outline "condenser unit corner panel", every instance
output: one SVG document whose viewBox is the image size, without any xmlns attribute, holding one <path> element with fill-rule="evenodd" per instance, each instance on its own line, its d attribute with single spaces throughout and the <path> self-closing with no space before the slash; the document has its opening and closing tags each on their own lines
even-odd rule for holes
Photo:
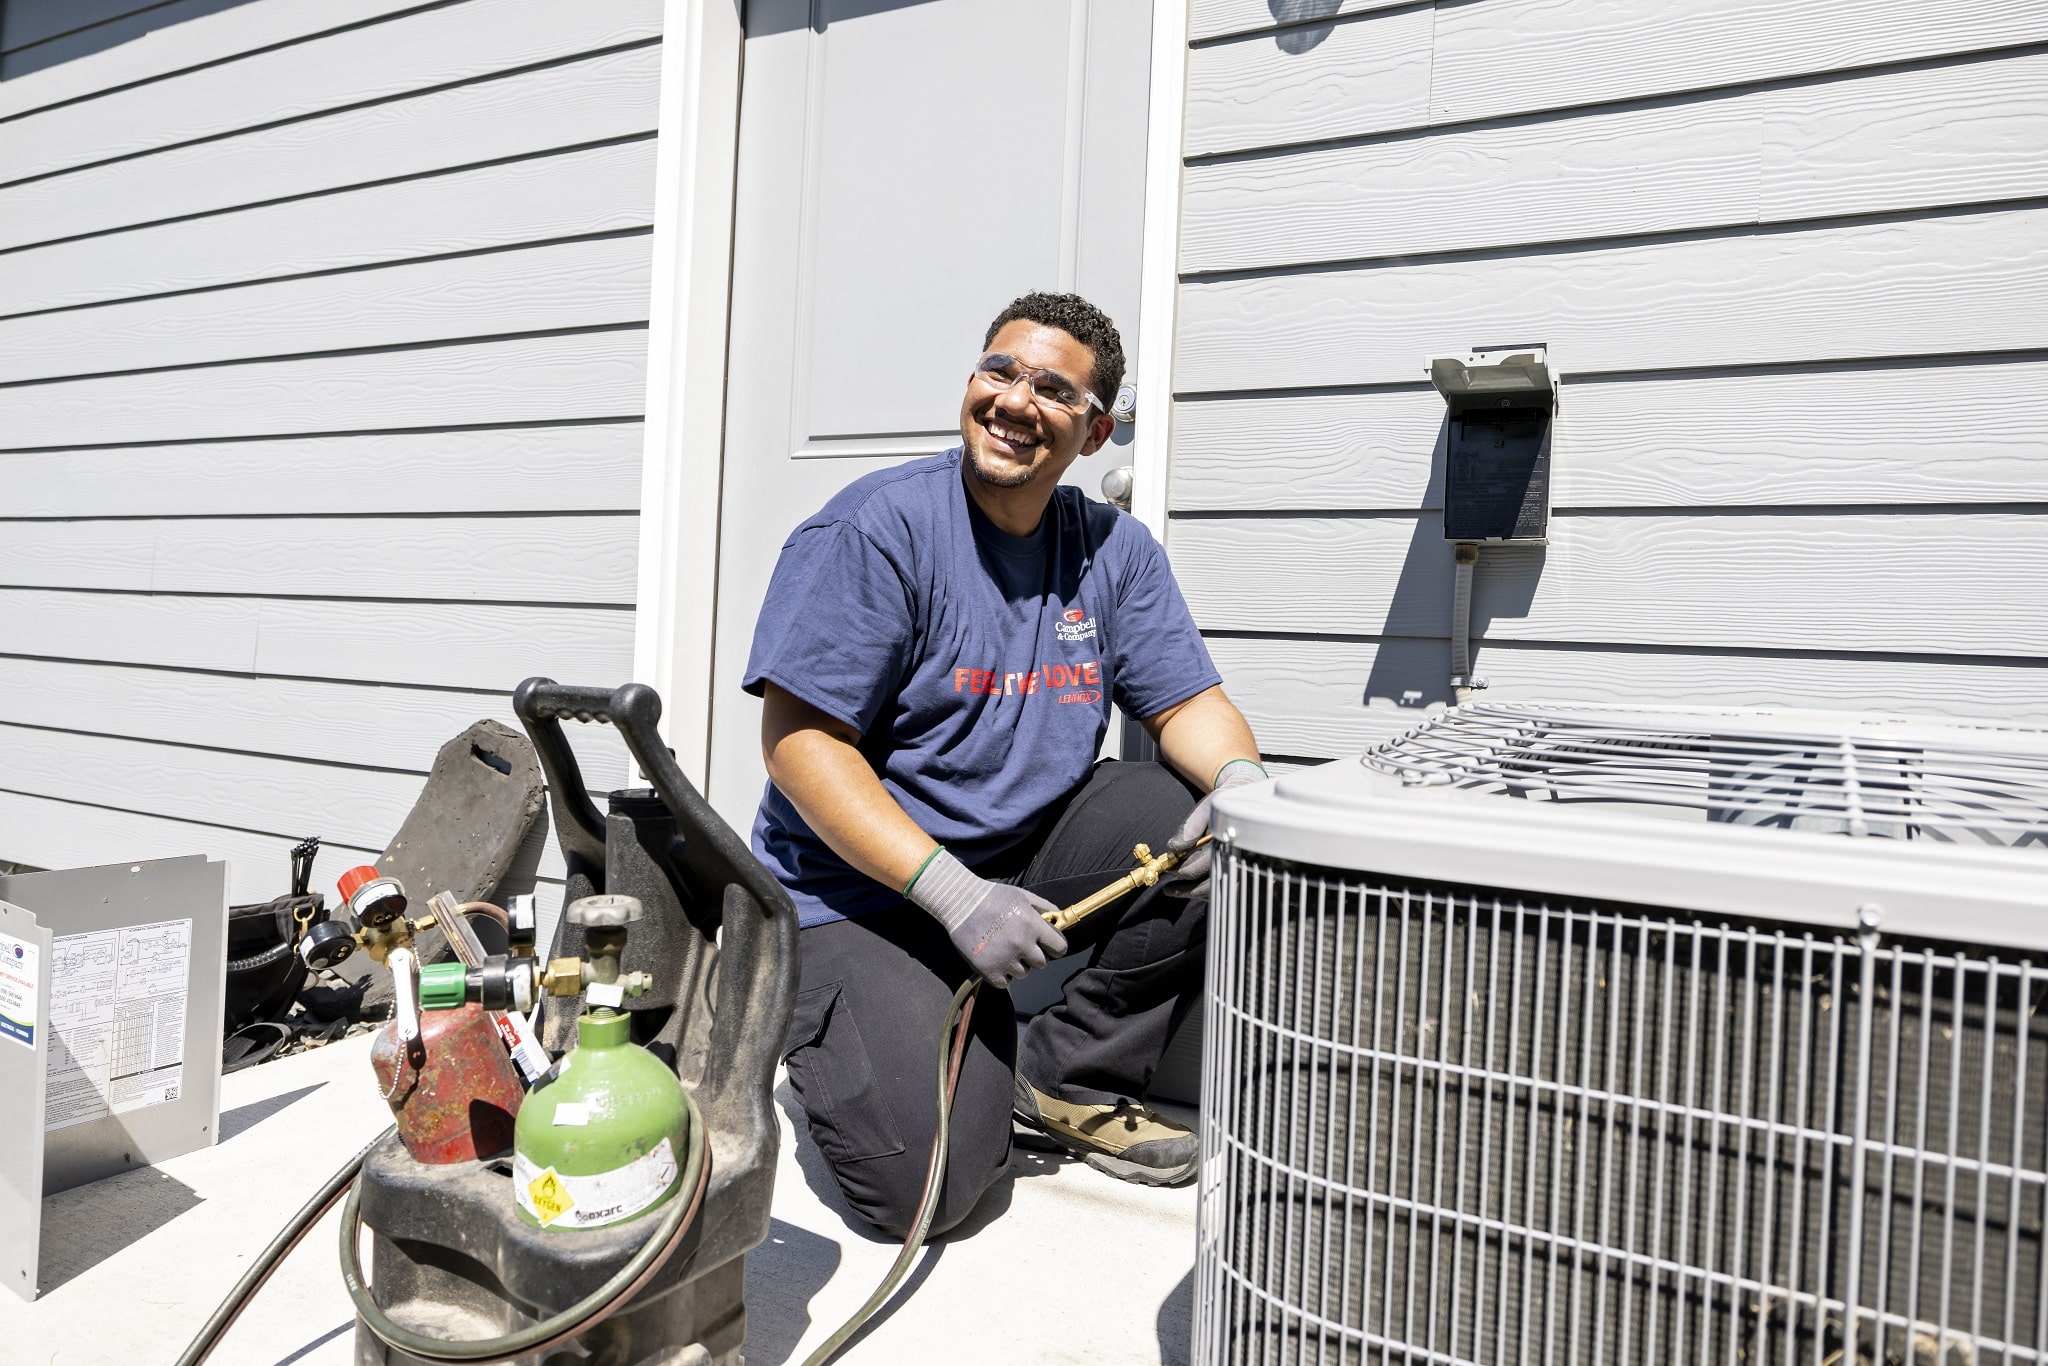
<svg viewBox="0 0 2048 1366">
<path fill-rule="evenodd" d="M 1663 907 L 1701 914 L 1769 918 L 1855 931 L 1872 906 L 1884 932 L 1946 939 L 1962 937 L 2030 949 L 2048 949 L 2048 863 L 2039 848 L 2003 848 L 1875 838 L 1861 839 L 1797 830 L 1675 821 L 1621 806 L 1560 805 L 1441 786 L 1412 786 L 1354 760 L 1341 760 L 1217 796 L 1212 829 L 1234 850 L 1321 868 L 1544 895 Z"/>
</svg>

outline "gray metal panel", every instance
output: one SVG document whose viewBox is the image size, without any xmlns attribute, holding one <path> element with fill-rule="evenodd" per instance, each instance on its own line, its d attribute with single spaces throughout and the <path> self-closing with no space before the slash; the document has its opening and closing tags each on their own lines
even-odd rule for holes
<svg viewBox="0 0 2048 1366">
<path fill-rule="evenodd" d="M 37 989 L 33 1012 L 35 1040 L 29 1045 L 8 1037 L 0 1037 L 0 1093 L 9 1099 L 0 1109 L 0 1277 L 12 1292 L 29 1301 L 36 1296 L 44 1170 L 44 1085 L 48 1041 L 50 930 L 39 926 L 33 913 L 0 900 L 0 933 L 32 944 L 38 960 Z"/>
<path fill-rule="evenodd" d="M 225 977 L 228 864 L 195 855 L 130 864 L 0 877 L 0 897 L 30 909 L 54 938 L 153 923 L 191 919 L 183 1032 L 183 1074 L 177 1097 L 147 1108 L 112 1114 L 46 1133 L 41 1195 L 54 1192 L 211 1145 L 217 1136 Z M 44 1091 L 39 1078 L 34 1088 L 39 1111 Z"/>
</svg>

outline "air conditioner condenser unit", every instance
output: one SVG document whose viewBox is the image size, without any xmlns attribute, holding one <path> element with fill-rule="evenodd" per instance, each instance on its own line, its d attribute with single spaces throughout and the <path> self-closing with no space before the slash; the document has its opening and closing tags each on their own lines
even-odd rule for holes
<svg viewBox="0 0 2048 1366">
<path fill-rule="evenodd" d="M 1194 1357 L 1202 1363 L 1901 1363 L 2048 1362 L 2048 918 L 2048 733 L 1841 717 L 1485 706 L 1460 708 L 1369 753 L 1217 799 L 1217 888 L 1211 912 Z"/>
</svg>

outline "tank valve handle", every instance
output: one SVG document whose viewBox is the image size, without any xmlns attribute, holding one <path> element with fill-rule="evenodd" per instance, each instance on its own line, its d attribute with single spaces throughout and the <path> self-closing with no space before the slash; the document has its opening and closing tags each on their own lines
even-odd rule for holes
<svg viewBox="0 0 2048 1366">
<path fill-rule="evenodd" d="M 419 971 L 411 949 L 407 947 L 396 947 L 389 951 L 385 960 L 394 978 L 394 1015 L 399 1042 L 408 1045 L 418 1042 L 420 1035 L 420 1020 Z"/>
</svg>

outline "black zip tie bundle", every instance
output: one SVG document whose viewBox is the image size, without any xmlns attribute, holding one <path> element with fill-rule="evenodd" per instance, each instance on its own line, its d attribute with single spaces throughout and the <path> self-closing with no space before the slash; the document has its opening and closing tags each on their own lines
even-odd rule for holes
<svg viewBox="0 0 2048 1366">
<path fill-rule="evenodd" d="M 305 896 L 309 890 L 313 862 L 321 843 L 320 837 L 314 836 L 306 839 L 293 846 L 290 852 L 292 871 L 292 895 Z"/>
</svg>

